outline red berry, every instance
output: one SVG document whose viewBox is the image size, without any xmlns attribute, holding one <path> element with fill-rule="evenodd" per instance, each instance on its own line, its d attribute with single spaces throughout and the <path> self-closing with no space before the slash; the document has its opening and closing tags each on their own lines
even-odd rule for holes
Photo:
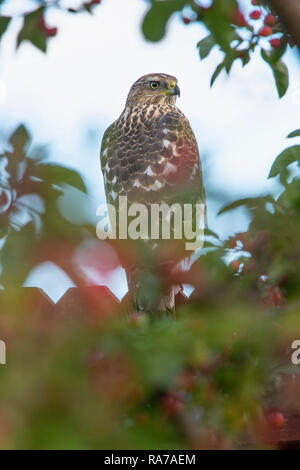
<svg viewBox="0 0 300 470">
<path fill-rule="evenodd" d="M 240 266 L 240 262 L 237 260 L 235 260 L 231 262 L 230 265 L 231 268 L 236 271 L 239 271 Z"/>
<path fill-rule="evenodd" d="M 271 27 L 275 26 L 277 21 L 274 15 L 270 14 L 269 14 L 265 17 L 264 22 L 264 24 Z"/>
<path fill-rule="evenodd" d="M 38 20 L 38 27 L 43 33 L 47 38 L 50 37 L 56 36 L 57 32 L 57 28 L 56 27 L 50 28 L 47 25 L 43 16 L 40 16 Z"/>
<path fill-rule="evenodd" d="M 57 28 L 55 27 L 51 28 L 47 28 L 46 32 L 46 36 L 48 37 L 52 37 L 56 36 L 57 32 Z"/>
<path fill-rule="evenodd" d="M 253 0 L 251 1 L 252 5 L 257 6 L 258 4 L 257 0 Z"/>
<path fill-rule="evenodd" d="M 173 393 L 169 393 L 164 397 L 163 402 L 163 407 L 166 413 L 169 414 L 175 414 L 182 409 L 184 405 L 182 400 L 177 394 Z"/>
<path fill-rule="evenodd" d="M 6 206 L 8 202 L 9 201 L 8 196 L 6 192 L 2 190 L 0 190 L 0 212 L 1 210 L 1 206 Z"/>
<path fill-rule="evenodd" d="M 285 421 L 285 419 L 282 413 L 278 412 L 273 412 L 269 414 L 267 418 L 270 425 L 276 427 L 281 427 L 284 425 Z"/>
<path fill-rule="evenodd" d="M 89 2 L 85 2 L 85 5 L 89 7 L 93 5 L 100 4 L 101 0 L 90 0 Z"/>
<path fill-rule="evenodd" d="M 231 249 L 235 248 L 237 244 L 237 240 L 236 237 L 231 237 L 226 243 L 226 247 L 230 249 Z"/>
<path fill-rule="evenodd" d="M 247 22 L 243 14 L 238 7 L 236 8 L 235 8 L 232 14 L 232 22 L 238 26 L 242 27 L 247 26 Z"/>
<path fill-rule="evenodd" d="M 190 24 L 192 20 L 191 19 L 187 17 L 183 17 L 182 19 L 183 19 L 184 24 Z"/>
<path fill-rule="evenodd" d="M 261 36 L 265 37 L 271 35 L 272 35 L 273 32 L 271 27 L 267 26 L 263 26 L 258 32 L 258 35 Z"/>
<path fill-rule="evenodd" d="M 38 23 L 38 28 L 43 31 L 45 31 L 47 28 L 44 17 L 42 15 L 40 18 L 39 16 Z"/>
<path fill-rule="evenodd" d="M 273 48 L 279 48 L 281 45 L 281 40 L 276 38 L 271 40 L 270 39 L 270 43 Z"/>
<path fill-rule="evenodd" d="M 273 286 L 269 287 L 267 295 L 269 301 L 272 307 L 273 306 L 283 307 L 285 303 L 285 299 L 283 294 L 281 290 L 278 286 Z"/>
<path fill-rule="evenodd" d="M 238 233 L 236 237 L 239 241 L 243 243 L 244 248 L 246 247 L 248 240 L 248 236 L 247 232 L 240 232 L 242 233 Z"/>
<path fill-rule="evenodd" d="M 256 20 L 260 19 L 261 15 L 261 11 L 259 10 L 253 10 L 250 14 L 249 16 L 253 19 Z"/>
</svg>

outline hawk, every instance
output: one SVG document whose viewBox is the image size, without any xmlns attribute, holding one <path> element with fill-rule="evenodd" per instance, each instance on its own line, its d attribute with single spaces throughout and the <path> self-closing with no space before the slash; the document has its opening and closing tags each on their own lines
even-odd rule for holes
<svg viewBox="0 0 300 470">
<path fill-rule="evenodd" d="M 152 73 L 143 76 L 136 81 L 130 89 L 124 109 L 118 119 L 106 129 L 102 140 L 100 157 L 107 201 L 117 209 L 120 196 L 127 196 L 128 203 L 142 203 L 148 206 L 165 202 L 169 204 L 178 202 L 182 205 L 188 203 L 193 204 L 200 203 L 205 204 L 205 194 L 202 177 L 201 166 L 197 142 L 188 120 L 176 105 L 176 98 L 180 96 L 180 90 L 178 86 L 176 77 L 161 73 Z M 138 310 L 147 310 L 147 306 L 142 305 L 142 296 L 137 293 L 142 281 L 138 276 L 134 276 L 135 269 L 126 267 L 129 289 L 132 293 Z M 163 310 L 174 310 L 174 297 L 176 290 L 173 286 L 156 307 Z M 183 256 L 173 252 L 172 258 L 167 264 L 170 271 Z M 151 250 L 155 250 L 159 244 L 152 240 Z"/>
</svg>

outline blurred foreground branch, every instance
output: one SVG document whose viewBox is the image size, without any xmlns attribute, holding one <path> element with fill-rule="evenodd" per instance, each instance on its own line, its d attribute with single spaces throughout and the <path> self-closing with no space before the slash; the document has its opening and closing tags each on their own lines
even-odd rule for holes
<svg viewBox="0 0 300 470">
<path fill-rule="evenodd" d="M 276 13 L 287 30 L 292 37 L 296 45 L 300 50 L 300 0 L 268 0 L 271 7 Z"/>
</svg>

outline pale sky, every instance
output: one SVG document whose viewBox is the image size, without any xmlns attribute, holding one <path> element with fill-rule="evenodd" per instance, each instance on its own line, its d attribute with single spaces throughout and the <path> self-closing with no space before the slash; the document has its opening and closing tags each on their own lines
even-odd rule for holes
<svg viewBox="0 0 300 470">
<path fill-rule="evenodd" d="M 199 24 L 183 25 L 179 15 L 174 15 L 169 24 L 167 37 L 155 45 L 144 40 L 140 28 L 143 16 L 149 5 L 146 0 L 104 0 L 95 8 L 93 17 L 86 13 L 75 15 L 50 10 L 47 15 L 47 23 L 58 28 L 58 35 L 49 42 L 47 55 L 25 42 L 16 53 L 14 49 L 15 34 L 20 27 L 20 19 L 14 20 L 0 50 L 0 135 L 6 135 L 21 122 L 25 123 L 33 134 L 35 144 L 50 144 L 50 159 L 76 168 L 85 176 L 91 195 L 85 202 L 87 214 L 95 219 L 96 206 L 104 200 L 103 182 L 99 165 L 99 149 L 104 129 L 121 114 L 130 85 L 141 75 L 152 72 L 164 72 L 178 77 L 181 94 L 177 104 L 189 119 L 198 140 L 206 188 L 209 194 L 218 191 L 227 194 L 225 202 L 274 189 L 266 179 L 273 160 L 288 143 L 285 138 L 290 131 L 300 127 L 300 90 L 299 63 L 291 51 L 285 59 L 290 69 L 290 88 L 284 99 L 278 99 L 271 72 L 258 55 L 243 69 L 238 63 L 233 68 L 229 78 L 222 73 L 211 90 L 209 86 L 210 77 L 223 56 L 216 50 L 205 61 L 200 61 L 195 44 L 207 33 Z M 209 225 L 223 236 L 246 229 L 248 219 L 241 212 L 216 218 L 216 212 L 222 205 L 222 201 L 215 203 L 210 198 L 208 206 Z M 64 273 L 42 267 L 31 275 L 27 285 L 41 285 L 55 301 L 70 283 Z M 99 283 L 105 282 L 120 297 L 126 292 L 126 285 L 123 275 L 116 271 L 109 280 L 97 279 Z M 22 8 L 26 1 L 12 0 L 7 3 Z M 83 197 L 75 195 L 74 201 Z M 57 281 L 53 287 L 53 275 Z"/>
</svg>

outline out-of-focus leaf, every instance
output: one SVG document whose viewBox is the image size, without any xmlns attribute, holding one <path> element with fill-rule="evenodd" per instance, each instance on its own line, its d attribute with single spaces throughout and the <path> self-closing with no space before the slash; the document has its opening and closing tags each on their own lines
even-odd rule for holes
<svg viewBox="0 0 300 470">
<path fill-rule="evenodd" d="M 250 59 L 250 54 L 248 50 L 245 50 L 240 58 L 241 58 L 243 67 L 249 63 Z"/>
<path fill-rule="evenodd" d="M 229 74 L 232 66 L 236 58 L 236 54 L 232 51 L 231 51 L 227 53 L 225 57 L 224 62 L 225 69 L 227 74 Z"/>
<path fill-rule="evenodd" d="M 216 44 L 215 40 L 212 34 L 207 35 L 205 38 L 198 42 L 197 46 L 199 49 L 199 54 L 201 59 L 202 59 L 206 58 L 209 54 L 211 50 Z"/>
<path fill-rule="evenodd" d="M 88 3 L 84 3 L 83 5 L 83 9 L 89 13 L 92 14 L 92 5 L 91 5 Z"/>
<path fill-rule="evenodd" d="M 218 240 L 220 240 L 220 238 L 218 234 L 210 229 L 207 228 L 205 231 L 205 235 L 208 236 L 210 236 L 216 238 Z"/>
<path fill-rule="evenodd" d="M 2 267 L 1 282 L 5 287 L 14 286 L 21 286 L 25 280 L 35 263 L 33 252 L 36 243 L 34 226 L 32 222 L 25 224 L 19 231 L 13 231 L 7 235 L 7 239 L 1 252 L 1 259 Z"/>
<path fill-rule="evenodd" d="M 291 138 L 300 136 L 300 129 L 298 129 L 290 133 L 287 137 L 287 138 Z"/>
<path fill-rule="evenodd" d="M 225 52 L 231 51 L 231 45 L 230 45 L 232 41 L 240 39 L 239 35 L 236 33 L 235 29 L 231 24 L 230 20 L 233 12 L 236 7 L 236 2 L 233 0 L 220 0 L 217 2 L 213 2 L 211 6 L 201 17 L 201 19 L 204 23 L 213 36 L 216 42 L 221 48 Z"/>
<path fill-rule="evenodd" d="M 262 49 L 261 51 L 261 55 L 264 61 L 269 64 L 272 70 L 279 97 L 283 97 L 287 90 L 289 83 L 289 75 L 287 66 L 285 65 L 283 61 L 279 59 L 276 61 L 273 60 L 271 52 L 266 51 Z"/>
<path fill-rule="evenodd" d="M 44 6 L 35 11 L 24 16 L 24 23 L 23 27 L 20 32 L 17 39 L 17 47 L 19 47 L 22 42 L 26 40 L 30 41 L 34 45 L 42 51 L 46 53 L 47 43 L 46 36 L 40 28 L 39 30 L 39 20 L 43 17 Z"/>
<path fill-rule="evenodd" d="M 300 164 L 300 145 L 296 145 L 286 149 L 278 155 L 278 156 L 272 166 L 269 174 L 268 178 L 271 178 L 276 176 L 284 171 L 287 167 L 289 165 L 294 162 L 298 162 L 299 166 Z"/>
<path fill-rule="evenodd" d="M 87 189 L 85 184 L 80 174 L 75 170 L 56 164 L 47 164 L 41 163 L 36 166 L 36 172 L 34 176 L 40 178 L 48 183 L 60 186 L 63 184 L 67 184 L 76 188 L 85 193 L 87 193 Z"/>
<path fill-rule="evenodd" d="M 278 94 L 280 98 L 285 95 L 286 92 L 289 84 L 289 78 L 288 69 L 286 65 L 282 61 L 278 61 L 273 67 L 273 72 L 277 89 L 278 93 Z"/>
<path fill-rule="evenodd" d="M 10 17 L 6 17 L 2 16 L 0 18 L 0 39 L 5 32 L 7 28 L 11 18 Z"/>
<path fill-rule="evenodd" d="M 14 149 L 16 154 L 20 154 L 23 155 L 23 151 L 27 145 L 29 143 L 30 139 L 28 132 L 24 125 L 20 125 L 15 131 L 9 140 L 10 143 Z"/>
<path fill-rule="evenodd" d="M 218 213 L 219 215 L 232 210 L 233 209 L 240 207 L 245 206 L 250 209 L 257 207 L 258 204 L 264 204 L 268 202 L 274 203 L 274 200 L 272 196 L 267 196 L 265 197 L 261 197 L 245 198 L 237 201 L 231 202 L 233 203 L 228 204 L 222 208 L 221 209 Z"/>
<path fill-rule="evenodd" d="M 274 64 L 280 60 L 285 52 L 287 47 L 287 43 L 283 40 L 279 48 L 273 48 L 269 51 L 265 50 L 266 49 L 261 49 L 261 54 L 263 58 L 266 62 L 270 64 Z"/>
<path fill-rule="evenodd" d="M 216 79 L 225 66 L 224 62 L 223 62 L 219 64 L 216 68 L 211 78 L 210 85 L 212 87 Z"/>
<path fill-rule="evenodd" d="M 152 4 L 145 17 L 142 26 L 142 30 L 145 37 L 147 39 L 154 42 L 161 40 L 164 37 L 167 23 L 173 13 L 177 11 L 181 11 L 187 3 L 186 0 L 168 0 L 162 1 L 156 0 L 152 0 Z"/>
</svg>

